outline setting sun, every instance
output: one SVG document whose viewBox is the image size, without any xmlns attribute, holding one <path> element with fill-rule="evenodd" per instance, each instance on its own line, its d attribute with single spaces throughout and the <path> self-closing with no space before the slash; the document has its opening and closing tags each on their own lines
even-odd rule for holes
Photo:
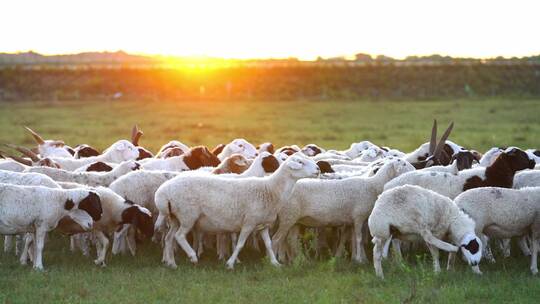
<svg viewBox="0 0 540 304">
<path fill-rule="evenodd" d="M 534 39 L 540 26 L 540 20 L 537 16 L 540 6 L 540 2 L 520 0 L 509 3 L 505 1 L 313 1 L 207 1 L 112 1 L 98 0 L 81 4 L 77 1 L 61 0 L 49 2 L 31 0 L 27 1 L 10 1 L 2 4 L 2 16 L 0 26 L 3 30 L 0 52 L 13 52 L 33 50 L 45 54 L 74 53 L 89 51 L 122 50 L 132 53 L 184 56 L 203 56 L 229 58 L 279 58 L 296 57 L 309 60 L 318 57 L 348 56 L 360 52 L 385 55 L 402 58 L 408 55 L 424 55 L 433 54 L 480 57 L 505 56 L 525 56 L 540 52 L 540 39 Z"/>
</svg>

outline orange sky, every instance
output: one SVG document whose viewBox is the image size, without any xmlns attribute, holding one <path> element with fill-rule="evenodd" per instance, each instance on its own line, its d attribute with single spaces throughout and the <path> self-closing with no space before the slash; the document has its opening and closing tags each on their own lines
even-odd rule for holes
<svg viewBox="0 0 540 304">
<path fill-rule="evenodd" d="M 124 50 L 131 53 L 239 58 L 297 57 L 304 59 L 349 55 L 359 52 L 390 55 L 399 59 L 411 54 L 426 55 L 437 53 L 443 55 L 481 57 L 506 56 L 526 56 L 540 53 L 540 39 L 538 39 L 540 2 L 528 0 L 498 1 L 471 0 L 439 1 L 410 0 L 406 1 L 350 1 L 334 0 L 330 1 L 280 0 L 267 1 L 245 0 L 212 1 L 204 0 L 163 1 L 159 0 L 147 1 L 100 0 L 88 1 L 66 0 L 18 0 L 3 2 L 0 6 L 2 13 L 0 20 L 0 52 L 34 51 L 49 54 Z"/>
</svg>

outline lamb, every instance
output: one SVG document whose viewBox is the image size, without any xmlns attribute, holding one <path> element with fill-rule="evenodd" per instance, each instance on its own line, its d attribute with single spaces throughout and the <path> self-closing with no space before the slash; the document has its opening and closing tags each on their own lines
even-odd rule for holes
<svg viewBox="0 0 540 304">
<path fill-rule="evenodd" d="M 538 163 L 540 163 L 540 150 L 534 149 L 527 149 L 526 151 L 531 157 L 533 159 Z"/>
<path fill-rule="evenodd" d="M 488 187 L 470 190 L 458 196 L 455 200 L 455 204 L 465 212 L 472 217 L 476 224 L 475 232 L 481 236 L 484 242 L 487 241 L 487 237 L 504 238 L 509 238 L 517 236 L 525 236 L 530 233 L 531 239 L 531 262 L 530 269 L 533 275 L 538 274 L 537 258 L 540 242 L 540 187 L 534 187 L 523 188 L 518 190 L 492 187 Z"/>
<path fill-rule="evenodd" d="M 43 270 L 42 254 L 46 232 L 55 228 L 63 217 L 69 216 L 80 226 L 87 230 L 91 229 L 93 222 L 98 221 L 101 217 L 102 212 L 100 198 L 94 191 L 76 189 L 72 190 L 54 189 L 41 186 L 25 186 L 5 184 L 0 184 L 0 212 L 2 216 L 0 222 L 0 234 L 10 234 L 35 233 L 35 245 L 34 269 Z"/>
<path fill-rule="evenodd" d="M 176 148 L 180 149 L 183 153 L 188 153 L 191 149 L 186 145 L 179 141 L 175 140 L 172 141 L 170 141 L 166 144 L 161 147 L 155 157 L 156 158 L 165 158 L 165 154 L 167 154 L 168 150 Z"/>
<path fill-rule="evenodd" d="M 23 173 L 1 170 L 0 171 L 0 183 L 16 185 L 37 186 L 42 186 L 52 188 L 60 188 L 60 186 L 53 180 L 49 177 L 45 175 L 37 173 Z M 11 248 L 12 244 L 12 235 L 6 235 L 4 241 L 4 252 L 9 252 Z M 16 249 L 19 249 L 18 245 L 16 245 Z M 20 238 L 18 238 L 17 241 L 18 242 Z"/>
<path fill-rule="evenodd" d="M 276 247 L 283 242 L 292 226 L 298 223 L 312 227 L 353 225 L 355 233 L 356 251 L 354 258 L 357 262 L 363 263 L 367 261 L 362 244 L 362 232 L 363 226 L 369 215 L 378 196 L 382 191 L 385 184 L 390 180 L 404 173 L 415 170 L 412 165 L 401 159 L 395 159 L 384 164 L 374 176 L 368 178 L 364 177 L 354 177 L 338 180 L 304 179 L 297 182 L 290 198 L 278 213 L 279 227 L 273 238 L 273 242 Z"/>
<path fill-rule="evenodd" d="M 97 156 L 101 154 L 98 150 L 86 144 L 82 144 L 75 146 L 74 150 L 75 152 L 73 156 L 73 157 L 77 159 L 82 158 Z"/>
<path fill-rule="evenodd" d="M 465 258 L 475 273 L 481 274 L 478 265 L 482 256 L 482 243 L 475 233 L 475 222 L 458 208 L 449 198 L 436 193 L 430 190 L 411 185 L 405 185 L 383 192 L 379 197 L 368 220 L 368 224 L 374 246 L 373 253 L 374 268 L 378 277 L 384 278 L 381 262 L 382 257 L 386 256 L 389 243 L 392 238 L 403 240 L 415 240 L 419 237 L 424 240 L 433 258 L 434 272 L 440 272 L 439 257 L 439 249 L 453 253 L 460 249 Z M 447 234 L 451 243 L 442 240 Z"/>
<path fill-rule="evenodd" d="M 534 168 L 535 164 L 524 151 L 516 148 L 509 148 L 502 153 L 492 165 L 486 168 L 480 167 L 461 171 L 456 175 L 443 172 L 432 172 L 421 170 L 407 173 L 393 180 L 385 185 L 385 191 L 392 188 L 406 184 L 417 185 L 429 189 L 453 199 L 463 192 L 474 188 L 492 186 L 511 188 L 513 184 L 513 179 L 516 172 L 521 170 Z"/>
<path fill-rule="evenodd" d="M 8 159 L 0 162 L 0 169 L 9 171 L 18 172 L 22 172 L 29 167 L 36 166 L 41 166 L 55 168 L 59 168 L 60 166 L 49 158 L 40 158 L 34 153 L 30 150 L 23 147 L 20 147 L 8 144 L 7 146 L 12 148 L 20 152 L 29 157 L 29 159 L 9 154 L 5 152 L 1 151 L 0 152 L 7 157 L 11 158 L 11 160 Z"/>
<path fill-rule="evenodd" d="M 326 152 L 326 150 L 314 144 L 307 144 L 309 145 L 305 145 L 302 149 L 301 152 L 310 157 L 312 157 L 322 153 Z"/>
<path fill-rule="evenodd" d="M 415 166 L 415 168 L 419 169 L 436 165 L 449 165 L 454 152 L 452 148 L 447 144 L 447 140 L 453 128 L 453 121 L 448 127 L 438 143 L 437 142 L 437 121 L 434 119 L 430 141 L 429 143 L 424 143 L 414 151 L 403 156 L 403 158 Z"/>
<path fill-rule="evenodd" d="M 28 127 L 24 127 L 32 136 L 38 145 L 37 151 L 42 158 L 56 157 L 67 158 L 74 158 L 70 151 L 70 147 L 66 146 L 64 142 L 59 140 L 45 140 L 38 134 Z"/>
<path fill-rule="evenodd" d="M 27 169 L 26 172 L 33 172 L 45 174 L 56 181 L 73 182 L 90 186 L 108 186 L 118 178 L 132 171 L 140 169 L 140 166 L 137 162 L 133 161 L 127 161 L 122 163 L 109 172 L 101 173 L 103 172 L 72 172 L 60 169 L 44 167 L 32 167 Z"/>
<path fill-rule="evenodd" d="M 152 237 L 154 229 L 153 224 L 152 215 L 149 210 L 128 200 L 126 200 L 108 188 L 102 187 L 91 188 L 84 185 L 73 183 L 60 183 L 64 189 L 85 188 L 95 192 L 99 195 L 103 211 L 101 219 L 95 223 L 92 229 L 92 233 L 96 241 L 97 253 L 97 258 L 94 262 L 95 264 L 103 267 L 106 266 L 105 259 L 109 243 L 107 236 L 112 234 L 120 227 L 125 224 L 129 224 L 137 230 L 142 232 L 146 237 Z"/>
<path fill-rule="evenodd" d="M 497 158 L 500 154 L 504 152 L 505 149 L 500 148 L 496 147 L 493 147 L 484 154 L 481 158 L 479 162 L 479 166 L 486 167 L 490 166 Z"/>
<path fill-rule="evenodd" d="M 275 152 L 274 149 L 274 145 L 270 142 L 265 142 L 256 147 L 257 150 L 259 154 L 263 152 L 268 152 L 271 154 L 273 154 Z M 224 149 L 224 146 L 223 147 Z"/>
<path fill-rule="evenodd" d="M 60 186 L 51 178 L 43 174 L 37 173 L 24 173 L 8 171 L 4 170 L 0 170 L 0 183 L 21 185 L 25 185 L 42 186 L 52 188 L 60 188 Z"/>
<path fill-rule="evenodd" d="M 200 146 L 192 148 L 188 153 L 180 156 L 176 156 L 165 159 L 160 159 L 156 158 L 152 159 L 146 159 L 141 161 L 141 168 L 145 170 L 154 170 L 177 171 L 181 171 L 194 170 L 203 167 L 209 166 L 216 167 L 221 161 L 205 147 Z"/>
<path fill-rule="evenodd" d="M 527 170 L 518 173 L 515 175 L 514 180 L 513 188 L 518 189 L 524 188 L 527 187 L 539 187 L 540 185 L 540 171 L 538 170 Z"/>
<path fill-rule="evenodd" d="M 300 154 L 295 154 L 287 159 L 273 175 L 261 178 L 238 178 L 234 179 L 215 176 L 179 176 L 163 184 L 156 193 L 156 205 L 161 216 L 165 217 L 170 227 L 165 239 L 165 247 L 163 251 L 163 261 L 170 267 L 176 267 L 173 249 L 173 238 L 177 241 L 190 258 L 191 262 L 198 263 L 197 254 L 187 242 L 186 236 L 196 223 L 199 230 L 215 232 L 240 232 L 237 244 L 233 253 L 226 263 L 228 268 L 232 269 L 239 253 L 252 231 L 262 229 L 261 233 L 268 254 L 273 265 L 279 265 L 273 251 L 269 233 L 269 229 L 275 220 L 279 210 L 289 197 L 296 181 L 302 178 L 317 176 L 320 171 L 315 162 Z"/>
<path fill-rule="evenodd" d="M 246 159 L 245 157 L 240 154 L 234 154 L 227 158 L 210 173 L 214 174 L 218 174 L 231 173 L 238 174 L 242 173 L 247 170 L 250 166 L 251 162 Z"/>
<path fill-rule="evenodd" d="M 251 144 L 244 139 L 235 139 L 226 145 L 218 156 L 219 160 L 222 161 L 229 156 L 233 154 L 240 154 L 249 159 L 254 159 L 257 155 L 257 149 Z"/>
<path fill-rule="evenodd" d="M 147 208 L 152 214 L 157 216 L 157 210 L 154 201 L 154 197 L 157 190 L 163 183 L 179 175 L 181 172 L 138 170 L 125 175 L 110 184 L 109 188 L 127 200 L 135 202 L 141 206 Z M 237 174 L 244 170 L 244 166 L 237 165 L 225 165 L 230 162 L 234 162 L 240 159 L 238 155 L 233 155 L 223 162 L 224 165 L 214 169 L 211 173 L 216 174 L 235 173 Z M 115 237 L 112 250 L 114 255 L 119 252 L 121 244 L 116 241 L 121 237 Z M 244 171 L 244 173 L 251 174 L 256 170 L 259 171 L 262 169 L 256 169 L 258 164 L 252 164 L 250 167 L 252 171 L 248 172 Z M 134 246 L 130 246 L 133 255 L 134 253 Z M 123 231 L 124 236 L 127 231 Z M 264 168 L 263 171 L 262 176 L 264 176 Z M 156 229 L 160 232 L 162 230 Z"/>
<path fill-rule="evenodd" d="M 154 157 L 154 155 L 150 151 L 143 147 L 139 146 L 139 141 L 140 139 L 144 134 L 138 127 L 137 125 L 134 125 L 132 129 L 132 135 L 131 142 L 137 149 L 139 153 L 139 155 L 136 159 L 136 160 L 140 160 Z"/>
</svg>

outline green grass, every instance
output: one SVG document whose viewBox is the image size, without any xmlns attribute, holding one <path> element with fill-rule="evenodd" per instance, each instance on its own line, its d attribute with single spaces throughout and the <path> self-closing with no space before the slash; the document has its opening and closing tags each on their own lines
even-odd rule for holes
<svg viewBox="0 0 540 304">
<path fill-rule="evenodd" d="M 432 271 L 430 256 L 423 253 L 408 258 L 405 264 L 397 265 L 389 261 L 383 264 L 387 280 L 383 281 L 376 278 L 371 264 L 359 266 L 344 259 L 298 259 L 293 265 L 274 270 L 264 258 L 248 250 L 241 255 L 242 263 L 233 271 L 229 271 L 209 253 L 197 267 L 189 264 L 183 255 L 176 257 L 180 268 L 173 270 L 162 267 L 160 249 L 147 243 L 136 256 L 107 257 L 108 266 L 104 269 L 94 267 L 92 260 L 68 251 L 68 239 L 54 235 L 46 245 L 44 256 L 45 272 L 41 273 L 19 265 L 14 256 L 0 252 L 0 303 L 120 302 L 147 303 L 181 302 L 286 303 L 385 303 L 411 302 L 537 303 L 540 292 L 540 279 L 529 274 L 529 261 L 518 254 L 507 260 L 499 258 L 496 265 L 481 264 L 485 275 L 478 277 L 458 261 L 456 270 L 435 275 Z M 540 147 L 540 100 L 480 100 L 447 102 L 324 102 L 157 103 L 123 102 L 115 103 L 0 103 L 0 141 L 32 146 L 33 142 L 21 126 L 28 125 L 47 138 L 64 139 L 68 144 L 87 143 L 103 149 L 116 139 L 129 137 L 132 124 L 137 123 L 146 133 L 140 143 L 154 151 L 162 144 L 171 139 L 178 139 L 190 145 L 225 143 L 236 137 L 244 137 L 255 143 L 271 141 L 277 145 L 316 143 L 328 148 L 345 148 L 352 142 L 367 139 L 381 145 L 386 145 L 409 151 L 428 139 L 432 118 L 439 118 L 441 130 L 451 119 L 457 123 L 451 138 L 461 144 L 483 151 L 492 146 Z"/>
</svg>

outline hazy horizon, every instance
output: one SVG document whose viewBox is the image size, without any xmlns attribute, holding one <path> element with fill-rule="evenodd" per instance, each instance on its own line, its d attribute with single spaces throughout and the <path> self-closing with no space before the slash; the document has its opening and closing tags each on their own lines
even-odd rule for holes
<svg viewBox="0 0 540 304">
<path fill-rule="evenodd" d="M 285 58 L 294 57 L 305 60 L 312 60 L 319 56 L 324 58 L 353 55 L 357 53 L 388 56 L 399 59 L 412 55 L 423 56 L 438 54 L 443 56 L 483 58 L 532 56 L 540 53 L 540 39 L 535 39 L 540 22 L 536 15 L 540 8 L 540 2 L 529 0 L 516 0 L 510 5 L 505 1 L 430 1 L 422 0 L 400 1 L 352 1 L 338 0 L 330 2 L 301 0 L 293 2 L 281 0 L 269 2 L 256 2 L 245 0 L 234 0 L 226 2 L 205 0 L 167 1 L 115 1 L 95 0 L 91 4 L 65 0 L 47 2 L 36 0 L 3 3 L 5 14 L 0 21 L 0 27 L 4 29 L 0 51 L 10 53 L 32 51 L 45 55 L 124 50 L 129 54 L 246 59 Z"/>
</svg>

